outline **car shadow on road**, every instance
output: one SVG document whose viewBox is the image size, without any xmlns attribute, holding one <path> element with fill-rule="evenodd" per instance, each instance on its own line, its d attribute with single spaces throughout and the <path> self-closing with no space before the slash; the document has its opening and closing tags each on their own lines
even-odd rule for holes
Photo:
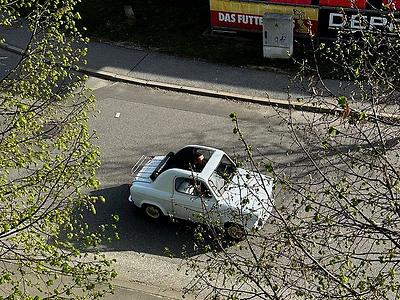
<svg viewBox="0 0 400 300">
<path fill-rule="evenodd" d="M 127 200 L 129 196 L 129 187 L 127 184 L 118 186 L 101 189 L 92 193 L 93 196 L 102 196 L 107 200 L 103 203 L 98 201 L 95 206 L 97 214 L 85 213 L 84 221 L 88 224 L 90 228 L 96 228 L 102 224 L 112 225 L 113 221 L 112 215 L 118 215 L 118 219 L 116 232 L 118 233 L 119 239 L 113 238 L 108 242 L 103 242 L 99 248 L 103 251 L 133 251 L 157 255 L 171 255 L 175 257 L 193 256 L 201 253 L 202 251 L 195 238 L 196 230 L 197 226 L 191 223 L 183 221 L 174 221 L 168 218 L 157 221 L 150 220 L 143 214 L 141 210 L 135 207 Z M 211 236 L 205 243 L 211 245 L 213 250 L 217 250 L 222 246 L 215 243 Z M 227 240 L 222 247 L 228 247 L 230 244 Z M 111 237 L 114 233 L 110 230 L 107 234 Z"/>
</svg>

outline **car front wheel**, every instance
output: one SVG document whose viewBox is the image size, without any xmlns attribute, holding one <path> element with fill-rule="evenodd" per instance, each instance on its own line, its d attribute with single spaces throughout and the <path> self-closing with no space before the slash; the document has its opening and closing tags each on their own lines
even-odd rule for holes
<svg viewBox="0 0 400 300">
<path fill-rule="evenodd" d="M 156 220 L 160 219 L 162 216 L 163 215 L 161 211 L 158 207 L 151 205 L 145 205 L 144 208 L 145 215 L 151 219 Z"/>
<path fill-rule="evenodd" d="M 225 231 L 228 237 L 232 239 L 232 240 L 239 241 L 244 239 L 245 233 L 243 227 L 237 224 L 231 223 L 229 223 L 225 225 Z"/>
</svg>

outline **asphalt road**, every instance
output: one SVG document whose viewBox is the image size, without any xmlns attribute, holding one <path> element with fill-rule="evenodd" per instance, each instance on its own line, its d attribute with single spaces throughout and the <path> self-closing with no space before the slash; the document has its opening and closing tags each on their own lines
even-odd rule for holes
<svg viewBox="0 0 400 300">
<path fill-rule="evenodd" d="M 148 220 L 137 210 L 131 207 L 127 201 L 130 179 L 130 168 L 141 155 L 164 154 L 170 151 L 174 151 L 187 144 L 202 144 L 224 149 L 228 154 L 241 153 L 243 146 L 232 132 L 233 124 L 229 117 L 229 113 L 234 111 L 238 114 L 241 128 L 259 155 L 263 154 L 275 160 L 287 160 L 287 153 L 291 147 L 287 129 L 273 108 L 247 104 L 163 91 L 123 84 L 114 84 L 96 79 L 90 79 L 89 84 L 94 90 L 97 100 L 98 115 L 91 120 L 91 127 L 97 131 L 98 138 L 96 142 L 101 150 L 102 165 L 97 175 L 102 183 L 100 190 L 94 194 L 106 196 L 106 204 L 98 204 L 97 215 L 87 221 L 92 224 L 111 223 L 111 214 L 117 214 L 121 217 L 117 228 L 120 239 L 103 245 L 102 249 L 109 257 L 117 260 L 116 266 L 118 273 L 117 285 L 127 287 L 143 284 L 151 288 L 153 293 L 173 297 L 179 297 L 181 289 L 189 282 L 190 277 L 186 276 L 184 270 L 177 271 L 182 262 L 180 254 L 183 246 L 187 249 L 189 255 L 196 255 L 195 244 L 192 235 L 194 226 L 181 222 L 166 221 L 161 223 L 153 223 Z M 176 257 L 172 259 L 165 256 L 166 247 L 174 253 Z"/>
</svg>

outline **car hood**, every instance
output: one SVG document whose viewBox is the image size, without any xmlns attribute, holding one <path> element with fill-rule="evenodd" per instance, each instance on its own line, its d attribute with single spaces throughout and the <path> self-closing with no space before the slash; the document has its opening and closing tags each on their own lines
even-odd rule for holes
<svg viewBox="0 0 400 300">
<path fill-rule="evenodd" d="M 222 195 L 223 200 L 229 207 L 241 209 L 245 213 L 250 212 L 265 219 L 272 209 L 273 201 L 273 193 L 272 195 L 273 182 L 272 178 L 257 172 L 248 171 L 239 167 L 236 173 L 229 184 L 225 189 Z"/>
</svg>

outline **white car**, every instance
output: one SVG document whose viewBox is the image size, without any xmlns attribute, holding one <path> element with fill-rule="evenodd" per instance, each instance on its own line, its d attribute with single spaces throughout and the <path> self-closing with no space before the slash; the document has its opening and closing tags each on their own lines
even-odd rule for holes
<svg viewBox="0 0 400 300">
<path fill-rule="evenodd" d="M 273 180 L 269 177 L 237 167 L 231 158 L 223 151 L 210 147 L 195 145 L 188 145 L 181 149 L 175 154 L 171 152 L 165 156 L 142 157 L 132 169 L 133 181 L 130 188 L 129 201 L 139 208 L 143 209 L 144 213 L 151 219 L 158 219 L 163 216 L 168 216 L 203 223 L 210 222 L 224 226 L 228 236 L 234 239 L 242 239 L 245 233 L 263 226 L 273 207 L 273 199 L 272 194 Z M 204 155 L 205 163 L 200 170 L 194 171 L 191 165 L 196 155 Z"/>
</svg>

